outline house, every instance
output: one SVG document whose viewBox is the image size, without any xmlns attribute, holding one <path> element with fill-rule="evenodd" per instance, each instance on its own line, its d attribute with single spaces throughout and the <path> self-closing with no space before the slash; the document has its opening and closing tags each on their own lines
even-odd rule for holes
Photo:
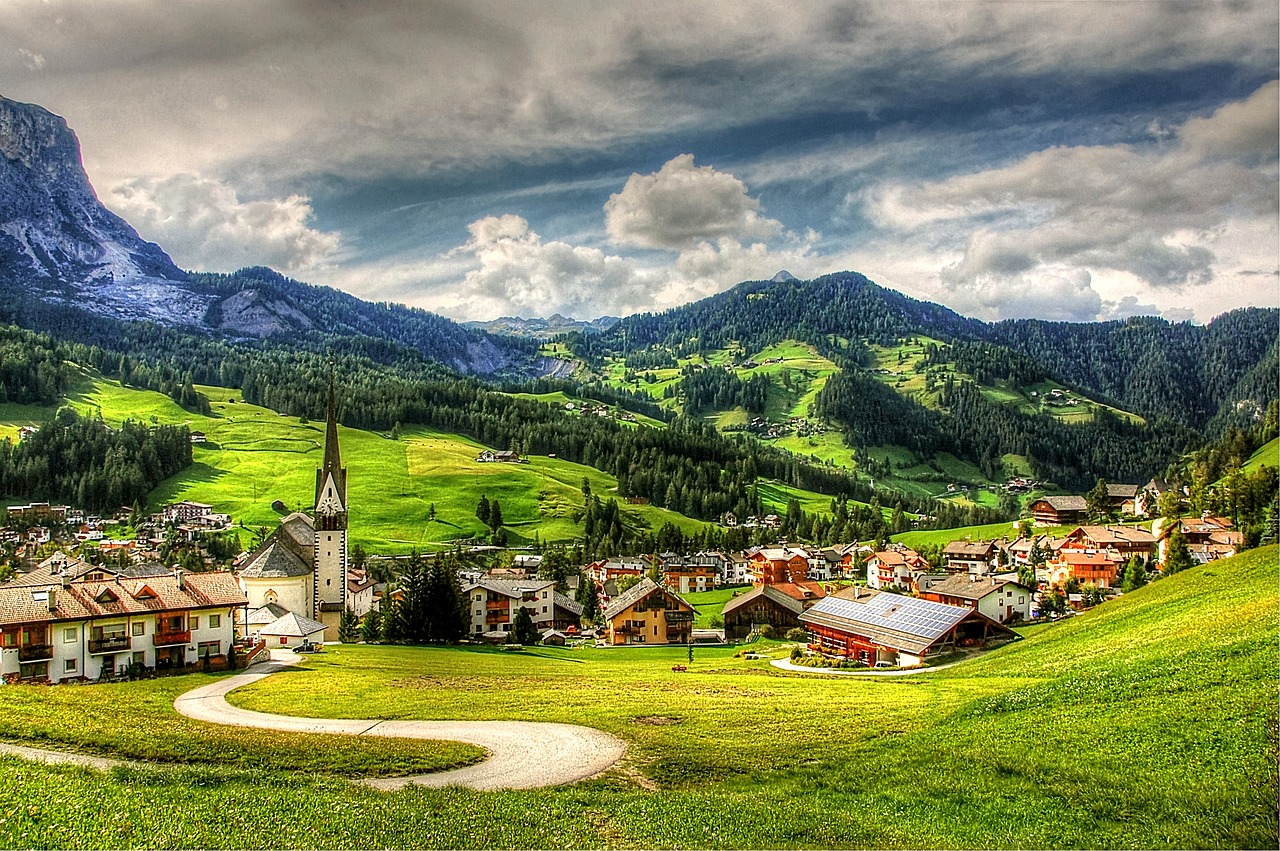
<svg viewBox="0 0 1280 851">
<path fill-rule="evenodd" d="M 190 501 L 183 501 L 166 506 L 162 512 L 163 523 L 191 523 L 211 514 L 213 506 Z"/>
<path fill-rule="evenodd" d="M 1128 560 L 1114 550 L 1088 551 L 1063 547 L 1051 562 L 1046 563 L 1047 579 L 1052 585 L 1062 587 L 1068 578 L 1073 577 L 1081 584 L 1092 584 L 1100 588 L 1110 588 L 1115 585 L 1120 566 Z"/>
<path fill-rule="evenodd" d="M 1002 624 L 1031 619 L 1032 590 L 1017 581 L 992 577 L 977 578 L 963 575 L 950 575 L 944 578 L 924 576 L 919 580 L 918 595 L 922 599 L 975 609 L 992 620 Z"/>
<path fill-rule="evenodd" d="M 763 584 L 772 584 L 782 582 L 789 582 L 807 579 L 809 567 L 808 553 L 799 549 L 787 547 L 768 547 L 757 550 L 750 555 L 748 569 L 753 582 Z"/>
<path fill-rule="evenodd" d="M 986 573 L 988 568 L 994 566 L 996 549 L 995 541 L 977 542 L 965 540 L 949 542 L 943 551 L 945 569 L 950 572 L 979 574 Z"/>
<path fill-rule="evenodd" d="M 683 594 L 710 590 L 715 587 L 716 573 L 715 569 L 712 565 L 692 564 L 685 563 L 668 565 L 663 570 L 663 584 L 677 593 Z"/>
<path fill-rule="evenodd" d="M 41 567 L 0 587 L 0 673 L 6 681 L 56 682 L 115 676 L 130 666 L 179 670 L 206 657 L 220 665 L 233 641 L 235 615 L 247 602 L 230 573 L 220 572 L 185 574 L 181 569 L 159 575 L 133 577 L 67 558 L 47 561 Z"/>
<path fill-rule="evenodd" d="M 962 648 L 983 645 L 990 640 L 1014 637 L 1013 631 L 971 608 L 893 594 L 881 593 L 857 600 L 828 596 L 798 617 L 810 634 L 810 646 L 822 652 L 847 657 L 871 666 L 881 663 L 903 667 L 920 665 L 930 658 Z"/>
<path fill-rule="evenodd" d="M 1184 490 L 1179 489 L 1165 479 L 1153 477 L 1144 487 L 1140 489 L 1135 497 L 1133 514 L 1139 517 L 1146 517 L 1158 514 L 1158 501 L 1164 494 L 1174 492 L 1180 497 L 1185 495 Z"/>
<path fill-rule="evenodd" d="M 1106 483 L 1109 504 L 1113 512 L 1126 515 L 1137 515 L 1138 495 L 1142 487 L 1136 484 Z"/>
<path fill-rule="evenodd" d="M 469 632 L 475 636 L 491 633 L 510 633 L 518 609 L 525 608 L 529 613 L 534 626 L 540 630 L 553 627 L 555 618 L 554 580 L 523 580 L 495 579 L 486 577 L 463 588 L 469 611 Z"/>
<path fill-rule="evenodd" d="M 521 460 L 519 453 L 512 451 L 496 451 L 485 449 L 477 457 L 477 462 L 487 463 L 492 462 L 519 463 Z"/>
<path fill-rule="evenodd" d="M 19 437 L 19 441 L 24 440 L 32 436 L 38 432 L 38 427 L 27 425 L 19 427 L 18 435 Z"/>
<path fill-rule="evenodd" d="M 201 431 L 192 431 L 189 433 L 190 439 L 190 443 L 195 444 L 205 444 L 207 441 L 207 437 L 205 433 Z"/>
<path fill-rule="evenodd" d="M 603 614 L 607 625 L 607 640 L 610 645 L 653 644 L 681 644 L 690 642 L 695 611 L 693 607 L 675 593 L 645 578 L 612 601 Z"/>
<path fill-rule="evenodd" d="M 377 581 L 365 569 L 349 568 L 347 578 L 347 606 L 357 617 L 362 618 L 374 608 Z"/>
<path fill-rule="evenodd" d="M 785 593 L 781 587 L 776 585 L 760 585 L 729 600 L 723 608 L 725 638 L 730 641 L 745 640 L 758 627 L 768 624 L 781 634 L 790 629 L 801 626 L 799 615 L 823 597 L 813 596 L 807 600 Z"/>
<path fill-rule="evenodd" d="M 891 545 L 890 549 L 872 554 L 866 561 L 868 586 L 877 590 L 895 586 L 905 589 L 911 587 L 913 576 L 918 573 L 927 573 L 930 569 L 928 562 L 916 552 L 905 547 Z"/>
<path fill-rule="evenodd" d="M 55 506 L 45 502 L 16 506 L 8 506 L 7 511 L 7 518 L 9 523 L 49 523 L 66 523 L 69 510 L 69 506 Z"/>
<path fill-rule="evenodd" d="M 1235 555 L 1243 542 L 1243 535 L 1233 528 L 1233 522 L 1227 518 L 1205 516 L 1199 519 L 1183 518 L 1175 523 L 1160 525 L 1156 545 L 1158 561 L 1163 564 L 1167 555 L 1168 539 L 1175 527 L 1180 528 L 1193 559 L 1201 564 Z"/>
<path fill-rule="evenodd" d="M 567 631 L 576 631 L 580 625 L 583 611 L 582 605 L 564 594 L 555 591 L 553 595 L 553 615 L 551 623 L 556 630 Z"/>
<path fill-rule="evenodd" d="M 1043 525 L 1064 525 L 1085 519 L 1087 512 L 1087 504 L 1084 496 L 1053 496 L 1043 497 L 1033 502 L 1029 507 L 1036 524 Z"/>
<path fill-rule="evenodd" d="M 292 612 L 287 612 L 274 621 L 261 627 L 258 631 L 259 639 L 266 642 L 267 646 L 293 649 L 304 644 L 322 644 L 326 625 Z"/>
<path fill-rule="evenodd" d="M 1120 554 L 1126 560 L 1132 556 L 1147 558 L 1155 556 L 1156 536 L 1144 529 L 1125 526 L 1103 525 L 1099 526 L 1079 526 L 1062 539 L 1062 548 L 1090 551 L 1112 550 Z"/>
</svg>

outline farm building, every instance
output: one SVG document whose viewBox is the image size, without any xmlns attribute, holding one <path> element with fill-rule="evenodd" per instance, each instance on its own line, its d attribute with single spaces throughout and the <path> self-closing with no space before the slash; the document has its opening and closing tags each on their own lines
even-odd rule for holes
<svg viewBox="0 0 1280 851">
<path fill-rule="evenodd" d="M 1050 496 L 1039 499 L 1031 504 L 1030 510 L 1036 523 L 1043 525 L 1062 525 L 1083 520 L 1087 513 L 1087 502 L 1083 496 Z"/>
<path fill-rule="evenodd" d="M 904 667 L 920 665 L 927 659 L 960 648 L 984 645 L 988 640 L 1015 636 L 1011 630 L 973 609 L 888 593 L 880 593 L 858 601 L 829 596 L 800 615 L 799 619 L 809 632 L 811 645 L 825 653 L 849 657 L 870 665 L 881 663 Z"/>
<path fill-rule="evenodd" d="M 807 603 L 790 595 L 773 585 L 761 585 L 728 601 L 723 610 L 726 640 L 742 640 L 747 638 L 755 628 L 767 624 L 780 632 L 801 626 L 799 615 L 820 598 L 815 598 Z"/>
</svg>

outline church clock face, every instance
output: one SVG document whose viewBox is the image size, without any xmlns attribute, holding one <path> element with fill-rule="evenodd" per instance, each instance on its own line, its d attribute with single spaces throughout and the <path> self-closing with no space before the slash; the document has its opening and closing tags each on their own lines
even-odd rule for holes
<svg viewBox="0 0 1280 851">
<path fill-rule="evenodd" d="M 335 515 L 340 513 L 344 510 L 335 490 L 331 477 L 326 483 L 324 491 L 316 505 L 316 513 L 324 515 Z"/>
</svg>

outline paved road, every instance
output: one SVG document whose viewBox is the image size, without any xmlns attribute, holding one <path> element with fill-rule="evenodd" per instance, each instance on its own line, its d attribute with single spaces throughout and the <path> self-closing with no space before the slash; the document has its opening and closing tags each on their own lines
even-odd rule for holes
<svg viewBox="0 0 1280 851">
<path fill-rule="evenodd" d="M 361 781 L 377 789 L 394 790 L 410 785 L 437 787 L 456 785 L 481 790 L 532 788 L 567 784 L 601 773 L 617 763 L 625 753 L 626 743 L 604 732 L 576 725 L 534 722 L 478 721 L 395 721 L 372 719 L 316 719 L 255 712 L 231 706 L 224 697 L 232 690 L 264 678 L 301 659 L 293 653 L 273 651 L 273 661 L 182 694 L 175 701 L 175 710 L 188 717 L 213 723 L 285 731 L 461 741 L 482 747 L 490 754 L 483 762 L 456 770 L 418 776 L 368 779 Z"/>
</svg>

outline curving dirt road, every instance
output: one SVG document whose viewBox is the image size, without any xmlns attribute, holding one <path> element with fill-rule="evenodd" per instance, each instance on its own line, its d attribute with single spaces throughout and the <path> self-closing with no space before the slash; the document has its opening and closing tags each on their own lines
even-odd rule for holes
<svg viewBox="0 0 1280 851">
<path fill-rule="evenodd" d="M 591 728 L 559 723 L 504 721 L 395 721 L 372 719 L 333 719 L 305 718 L 250 711 L 229 705 L 224 696 L 234 689 L 262 679 L 301 659 L 293 653 L 274 651 L 272 662 L 182 694 L 175 699 L 174 708 L 187 717 L 213 723 L 294 732 L 323 733 L 460 741 L 483 747 L 490 755 L 481 763 L 455 770 L 407 777 L 373 778 L 360 781 L 372 787 L 390 791 L 413 785 L 436 787 L 455 785 L 480 790 L 532 788 L 567 784 L 599 774 L 616 764 L 625 752 L 626 744 L 612 735 Z"/>
</svg>

